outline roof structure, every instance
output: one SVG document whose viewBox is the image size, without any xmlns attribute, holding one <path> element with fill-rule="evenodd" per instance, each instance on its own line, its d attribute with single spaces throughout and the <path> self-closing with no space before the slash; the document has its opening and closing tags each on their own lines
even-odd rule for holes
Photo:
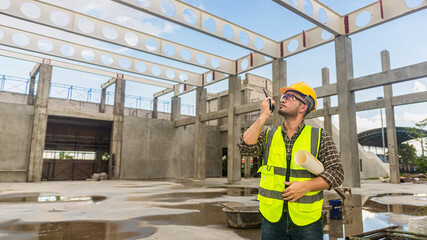
<svg viewBox="0 0 427 240">
<path fill-rule="evenodd" d="M 384 145 L 387 146 L 387 128 L 385 127 L 383 128 L 379 128 L 373 129 L 359 133 L 358 135 L 358 139 L 359 143 L 363 146 L 383 147 L 382 136 L 383 136 L 382 129 L 383 129 L 384 133 Z M 410 132 L 410 129 L 406 127 L 396 127 L 397 143 L 400 144 L 407 141 L 414 139 L 415 139 L 415 135 L 414 137 Z M 427 130 L 417 129 L 418 133 L 423 133 L 426 137 L 427 135 Z"/>
<path fill-rule="evenodd" d="M 202 74 L 146 60 L 96 48 L 64 39 L 50 37 L 42 32 L 30 32 L 0 24 L 0 41 L 1 45 L 80 63 L 104 67 L 123 74 L 124 79 L 166 88 L 155 94 L 156 97 L 172 92 L 177 96 L 193 90 L 197 87 L 208 85 L 271 63 L 273 59 L 284 58 L 333 41 L 336 36 L 353 34 L 389 21 L 427 8 L 425 0 L 415 4 L 408 4 L 408 1 L 386 1 L 380 0 L 343 16 L 337 13 L 318 0 L 273 0 L 276 4 L 293 12 L 317 26 L 311 29 L 302 29 L 299 34 L 280 41 L 276 41 L 188 4 L 177 0 L 111 0 L 121 6 L 157 17 L 250 51 L 250 53 L 237 59 L 230 59 L 188 46 L 184 45 L 142 32 L 124 24 L 120 24 L 58 6 L 39 1 L 15 0 L 0 0 L 0 14 L 58 30 L 141 52 L 177 61 L 206 69 Z M 63 67 L 91 72 L 91 70 L 56 61 L 55 63 Z M 17 57 L 16 53 L 9 53 L 2 51 L 2 55 Z M 138 78 L 126 75 L 126 72 L 142 76 Z M 145 79 L 144 76 L 156 78 L 162 81 Z M 95 67 L 94 73 L 100 74 Z M 361 23 L 363 16 L 367 19 Z M 171 82 L 165 86 L 164 81 Z M 327 31 L 329 35 L 322 34 Z M 32 61 L 34 56 L 29 56 Z"/>
</svg>

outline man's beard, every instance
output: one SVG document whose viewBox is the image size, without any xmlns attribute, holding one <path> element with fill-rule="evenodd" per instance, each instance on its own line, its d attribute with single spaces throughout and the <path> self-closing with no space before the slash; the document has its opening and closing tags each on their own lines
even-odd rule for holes
<svg viewBox="0 0 427 240">
<path fill-rule="evenodd" d="M 296 118 L 298 115 L 298 109 L 291 110 L 289 109 L 284 109 L 286 110 L 279 109 L 278 113 L 286 119 L 296 119 Z"/>
</svg>

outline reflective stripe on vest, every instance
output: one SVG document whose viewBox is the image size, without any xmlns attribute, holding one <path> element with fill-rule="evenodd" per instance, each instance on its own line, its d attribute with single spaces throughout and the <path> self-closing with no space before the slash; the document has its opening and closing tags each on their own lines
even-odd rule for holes
<svg viewBox="0 0 427 240">
<path fill-rule="evenodd" d="M 267 137 L 265 147 L 263 164 L 257 172 L 261 172 L 261 177 L 258 198 L 260 202 L 260 210 L 264 217 L 271 222 L 276 222 L 280 220 L 283 210 L 283 197 L 281 196 L 285 187 L 283 182 L 286 180 L 286 149 L 281 128 L 282 127 L 269 129 L 267 132 Z M 317 177 L 295 163 L 293 157 L 297 151 L 302 150 L 308 151 L 317 157 L 319 148 L 321 129 L 306 125 L 295 142 L 292 150 L 292 154 L 290 174 L 290 181 L 306 181 Z M 312 223 L 320 218 L 323 202 L 323 191 L 314 191 L 307 193 L 295 202 L 288 202 L 289 212 L 293 222 L 297 225 L 302 226 Z"/>
</svg>

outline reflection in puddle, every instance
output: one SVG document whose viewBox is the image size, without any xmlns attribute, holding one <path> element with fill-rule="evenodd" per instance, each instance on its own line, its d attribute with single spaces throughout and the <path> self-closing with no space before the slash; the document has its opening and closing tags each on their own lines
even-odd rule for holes
<svg viewBox="0 0 427 240">
<path fill-rule="evenodd" d="M 102 201 L 107 198 L 104 196 L 100 196 L 96 195 L 92 196 L 79 196 L 67 197 L 54 193 L 13 193 L 11 194 L 6 194 L 0 195 L 0 203 L 12 203 L 35 202 L 41 203 L 52 202 L 79 202 L 94 203 Z"/>
<path fill-rule="evenodd" d="M 167 224 L 180 225 L 203 226 L 221 224 L 225 224 L 225 215 L 222 210 L 222 207 L 216 204 L 208 203 L 203 204 L 199 204 L 195 205 L 193 204 L 189 204 L 169 206 L 156 206 L 159 207 L 174 209 L 184 209 L 197 210 L 197 212 L 193 212 L 189 213 L 168 215 L 152 216 L 144 217 L 140 219 L 148 222 L 155 225 L 169 225 Z"/>
<path fill-rule="evenodd" d="M 225 213 L 222 211 L 222 207 L 217 204 L 213 203 L 205 203 L 201 204 L 188 204 L 169 206 L 156 206 L 159 207 L 177 209 L 185 209 L 198 210 L 197 212 L 193 212 L 189 213 L 158 216 L 150 216 L 141 218 L 139 219 L 153 225 L 177 225 L 200 226 L 208 226 L 219 229 L 223 229 L 235 232 L 237 234 L 243 238 L 248 239 L 260 239 L 260 229 L 242 229 L 232 228 L 228 227 L 226 221 L 225 217 Z"/>
<path fill-rule="evenodd" d="M 184 202 L 193 199 L 207 199 L 220 197 L 225 195 L 232 196 L 249 196 L 256 195 L 259 189 L 253 188 L 230 187 L 222 191 L 210 192 L 177 192 L 161 194 L 151 196 L 147 197 L 130 197 L 125 200 L 128 201 L 150 201 L 171 202 Z"/>
<path fill-rule="evenodd" d="M 139 239 L 148 237 L 156 233 L 157 229 L 153 227 L 138 227 L 138 222 L 134 221 L 117 223 L 115 222 L 99 222 L 81 221 L 59 222 L 37 223 L 19 223 L 15 222 L 3 223 L 0 227 L 2 234 L 9 234 L 15 238 L 31 235 L 39 238 L 35 239 L 44 240 L 69 239 L 89 239 L 94 240 L 117 239 Z M 130 227 L 133 231 L 127 231 Z"/>
<path fill-rule="evenodd" d="M 327 225 L 324 230 L 328 236 L 324 239 L 342 239 L 346 236 L 358 234 L 365 232 L 392 226 L 398 226 L 398 230 L 408 231 L 408 221 L 410 217 L 417 216 L 427 216 L 427 202 L 423 205 L 410 205 L 415 203 L 419 196 L 418 194 L 396 193 L 391 194 L 383 194 L 370 197 L 353 194 L 353 201 L 354 207 L 350 208 L 348 200 L 345 200 L 345 207 L 343 213 L 343 220 L 333 220 L 329 219 Z M 325 201 L 329 199 L 337 199 L 340 197 L 326 194 Z M 388 202 L 393 202 L 393 204 L 387 203 Z M 397 198 L 395 199 L 388 199 L 390 198 Z M 409 198 L 406 200 L 403 198 Z"/>
<path fill-rule="evenodd" d="M 222 196 L 226 193 L 222 192 L 174 192 L 172 193 L 160 194 L 147 197 L 130 197 L 125 200 L 128 201 L 147 201 L 166 202 L 182 202 L 194 199 L 216 198 Z"/>
</svg>

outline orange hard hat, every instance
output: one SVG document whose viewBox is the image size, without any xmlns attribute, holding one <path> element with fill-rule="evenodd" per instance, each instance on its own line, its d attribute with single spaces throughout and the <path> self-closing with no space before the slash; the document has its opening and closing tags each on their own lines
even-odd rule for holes
<svg viewBox="0 0 427 240">
<path fill-rule="evenodd" d="M 315 92 L 312 87 L 309 86 L 306 82 L 302 81 L 291 85 L 290 87 L 284 87 L 280 89 L 280 93 L 284 94 L 288 91 L 292 91 L 296 92 L 309 102 L 310 106 L 309 104 L 310 112 L 311 112 L 315 111 L 317 107 L 317 97 Z"/>
</svg>

